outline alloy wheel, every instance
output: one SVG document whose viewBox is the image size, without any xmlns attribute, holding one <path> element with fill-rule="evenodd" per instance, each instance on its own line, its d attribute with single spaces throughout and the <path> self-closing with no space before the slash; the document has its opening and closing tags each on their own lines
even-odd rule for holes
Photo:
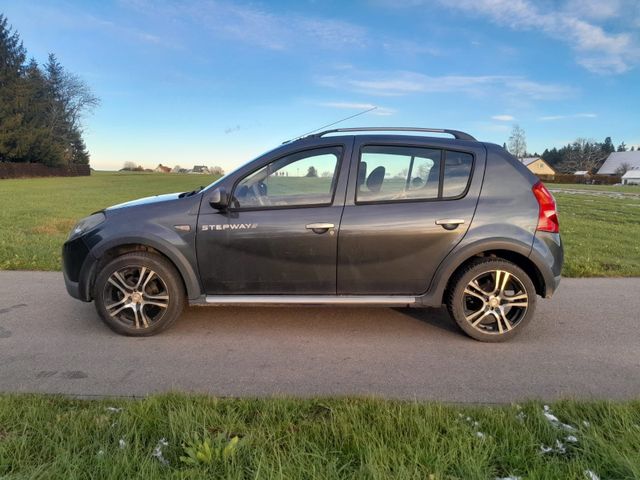
<svg viewBox="0 0 640 480">
<path fill-rule="evenodd" d="M 155 271 L 143 266 L 127 266 L 112 273 L 109 277 L 104 287 L 104 305 L 109 315 L 128 328 L 144 329 L 149 328 L 161 319 L 166 312 L 169 305 L 170 299 L 166 283 Z"/>
<path fill-rule="evenodd" d="M 502 334 L 515 328 L 525 317 L 529 303 L 528 295 L 522 281 L 513 274 L 503 270 L 492 270 L 479 274 L 468 283 L 464 290 L 463 299 L 464 314 L 466 321 L 475 329 L 486 334 Z"/>
</svg>

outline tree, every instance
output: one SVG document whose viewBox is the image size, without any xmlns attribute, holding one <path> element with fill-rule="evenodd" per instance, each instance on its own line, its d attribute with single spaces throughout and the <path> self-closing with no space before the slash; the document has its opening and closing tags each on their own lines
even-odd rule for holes
<svg viewBox="0 0 640 480">
<path fill-rule="evenodd" d="M 219 176 L 223 176 L 224 174 L 225 173 L 223 168 L 219 166 L 214 166 L 209 168 L 210 172 L 213 175 Z"/>
<path fill-rule="evenodd" d="M 611 153 L 615 151 L 615 148 L 613 143 L 611 137 L 606 137 L 602 145 L 602 150 L 607 153 Z"/>
<path fill-rule="evenodd" d="M 17 33 L 9 26 L 6 17 L 0 13 L 0 161 L 43 163 L 47 165 L 65 165 L 73 163 L 88 163 L 89 155 L 82 137 L 81 115 L 98 104 L 98 99 L 91 92 L 88 86 L 76 76 L 66 71 L 52 54 L 44 68 L 40 68 L 35 60 L 26 61 L 26 51 Z"/>
<path fill-rule="evenodd" d="M 24 93 L 20 90 L 24 86 L 23 77 L 25 68 L 26 52 L 18 34 L 8 25 L 8 21 L 4 15 L 0 14 L 0 161 L 21 161 L 20 134 L 23 124 L 23 113 L 20 107 L 23 102 Z"/>
<path fill-rule="evenodd" d="M 122 171 L 123 170 L 131 171 L 136 170 L 137 166 L 137 165 L 135 162 L 131 161 L 125 161 L 123 167 Z"/>
<path fill-rule="evenodd" d="M 578 138 L 569 146 L 567 151 L 560 166 L 561 171 L 568 173 L 573 173 L 576 171 L 587 171 L 592 172 L 596 171 L 607 157 L 607 153 L 603 151 L 601 144 L 594 141 L 583 138 Z"/>
<path fill-rule="evenodd" d="M 617 175 L 622 176 L 633 167 L 632 166 L 631 164 L 627 162 L 623 162 L 616 168 L 615 173 Z"/>
<path fill-rule="evenodd" d="M 510 136 L 508 142 L 508 149 L 511 154 L 520 159 L 526 156 L 527 145 L 526 144 L 526 137 L 524 131 L 518 124 L 514 125 Z"/>
<path fill-rule="evenodd" d="M 92 94 L 88 86 L 78 77 L 64 70 L 54 54 L 49 54 L 48 61 L 45 67 L 46 78 L 50 91 L 49 114 L 49 123 L 52 133 L 65 146 L 65 163 L 88 163 L 88 154 L 81 138 L 82 130 L 80 122 L 82 116 L 85 112 L 94 109 L 99 103 L 98 98 Z"/>
<path fill-rule="evenodd" d="M 308 169 L 306 176 L 307 177 L 318 177 L 318 174 L 316 169 L 314 166 L 310 166 Z"/>
<path fill-rule="evenodd" d="M 617 148 L 617 152 L 623 152 L 627 151 L 627 148 L 625 143 L 623 141 Z"/>
</svg>

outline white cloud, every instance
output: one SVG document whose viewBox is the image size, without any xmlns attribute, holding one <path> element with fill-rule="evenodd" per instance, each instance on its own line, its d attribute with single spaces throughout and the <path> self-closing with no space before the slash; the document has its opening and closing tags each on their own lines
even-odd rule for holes
<svg viewBox="0 0 640 480">
<path fill-rule="evenodd" d="M 576 61 L 585 68 L 595 73 L 616 74 L 626 72 L 640 61 L 640 44 L 637 29 L 633 27 L 633 22 L 640 17 L 640 2 L 636 0 L 568 0 L 563 4 L 545 2 L 546 9 L 528 0 L 458 0 L 454 3 L 447 0 L 438 0 L 443 6 L 487 17 L 493 22 L 517 31 L 540 31 L 548 36 L 567 43 L 576 53 Z M 631 24 L 628 31 L 608 32 L 595 22 L 608 19 L 630 17 L 628 21 Z M 426 0 L 405 0 L 395 0 L 396 5 L 412 6 L 427 4 Z M 616 26 L 620 29 L 625 22 L 619 21 Z"/>
<path fill-rule="evenodd" d="M 560 115 L 556 115 L 542 116 L 537 119 L 544 121 L 552 121 L 568 119 L 585 118 L 596 118 L 598 114 L 592 113 L 576 113 L 578 114 Z"/>
<path fill-rule="evenodd" d="M 401 96 L 413 94 L 440 93 L 464 93 L 477 96 L 496 95 L 510 96 L 532 100 L 546 100 L 563 98 L 573 93 L 573 89 L 563 85 L 539 83 L 520 76 L 497 75 L 489 76 L 461 76 L 457 75 L 437 76 L 431 76 L 409 71 L 366 71 L 350 68 L 341 70 L 338 74 L 321 76 L 316 79 L 317 83 L 324 86 L 370 95 L 381 96 Z"/>
<path fill-rule="evenodd" d="M 347 47 L 361 48 L 367 45 L 369 41 L 366 28 L 340 19 L 306 16 L 288 12 L 284 13 L 277 13 L 252 4 L 237 4 L 229 1 L 209 0 L 188 0 L 180 2 L 174 0 L 166 3 L 161 3 L 148 0 L 129 0 L 121 2 L 123 6 L 134 9 L 146 15 L 156 15 L 177 21 L 186 19 L 199 25 L 217 35 L 233 39 L 239 42 L 273 50 L 288 50 L 296 46 L 304 46 L 310 48 L 337 49 Z"/>
<path fill-rule="evenodd" d="M 502 121 L 512 121 L 516 119 L 513 116 L 504 114 L 500 114 L 502 115 L 495 115 L 491 117 L 493 120 Z"/>
</svg>

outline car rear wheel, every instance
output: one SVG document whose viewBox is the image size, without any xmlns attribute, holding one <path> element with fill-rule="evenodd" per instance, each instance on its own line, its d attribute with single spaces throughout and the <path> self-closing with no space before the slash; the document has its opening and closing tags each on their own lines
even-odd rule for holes
<svg viewBox="0 0 640 480">
<path fill-rule="evenodd" d="M 487 342 L 501 342 L 511 338 L 524 328 L 534 314 L 536 303 L 536 292 L 533 283 L 527 274 L 518 266 L 505 260 L 493 258 L 481 258 L 468 264 L 452 279 L 446 300 L 447 307 L 451 316 L 464 332 L 474 339 Z"/>
<path fill-rule="evenodd" d="M 96 308 L 103 321 L 113 330 L 121 334 L 131 336 L 151 336 L 171 326 L 180 315 L 184 307 L 185 297 L 183 286 L 178 273 L 174 266 L 161 256 L 146 252 L 134 252 L 117 257 L 104 266 L 97 276 L 94 288 L 94 296 Z"/>
</svg>

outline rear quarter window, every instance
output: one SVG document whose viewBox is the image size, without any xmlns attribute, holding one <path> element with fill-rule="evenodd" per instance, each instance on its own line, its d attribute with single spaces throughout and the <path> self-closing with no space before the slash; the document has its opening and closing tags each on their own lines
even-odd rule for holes
<svg viewBox="0 0 640 480">
<path fill-rule="evenodd" d="M 451 151 L 445 151 L 444 172 L 443 178 L 442 197 L 447 198 L 457 197 L 461 195 L 465 192 L 470 176 L 473 163 L 473 156 L 467 153 Z"/>
</svg>

